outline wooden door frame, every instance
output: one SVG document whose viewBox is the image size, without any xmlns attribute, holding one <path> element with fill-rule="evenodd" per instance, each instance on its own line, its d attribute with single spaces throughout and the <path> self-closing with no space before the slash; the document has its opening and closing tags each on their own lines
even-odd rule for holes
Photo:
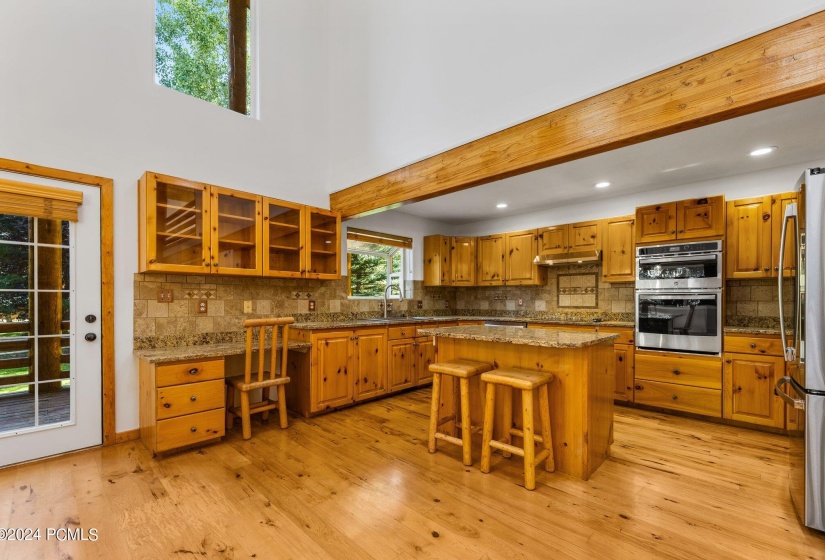
<svg viewBox="0 0 825 560">
<path fill-rule="evenodd" d="M 101 248 L 101 303 L 102 361 L 103 445 L 107 446 L 131 439 L 137 439 L 137 430 L 116 434 L 115 399 L 115 353 L 114 330 L 114 257 L 113 253 L 114 237 L 114 202 L 113 179 L 42 166 L 4 158 L 0 158 L 0 170 L 32 176 L 98 187 L 101 194 L 100 206 Z"/>
</svg>

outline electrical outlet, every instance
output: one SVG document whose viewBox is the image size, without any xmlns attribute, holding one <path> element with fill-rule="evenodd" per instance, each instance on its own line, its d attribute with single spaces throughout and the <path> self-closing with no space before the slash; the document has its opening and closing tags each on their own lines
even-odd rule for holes
<svg viewBox="0 0 825 560">
<path fill-rule="evenodd" d="M 423 309 L 423 301 L 421 300 L 417 300 L 417 309 Z"/>
<path fill-rule="evenodd" d="M 157 293 L 157 303 L 171 303 L 174 301 L 173 290 L 170 288 L 158 288 Z"/>
<path fill-rule="evenodd" d="M 208 309 L 208 305 L 207 300 L 200 300 L 198 303 L 198 312 L 199 314 L 203 314 L 207 313 Z"/>
<path fill-rule="evenodd" d="M 316 302 L 313 300 L 308 300 L 308 310 L 311 311 L 316 311 Z"/>
<path fill-rule="evenodd" d="M 517 303 L 518 307 L 522 307 L 524 306 L 524 302 L 522 297 L 518 298 Z"/>
<path fill-rule="evenodd" d="M 388 302 L 387 305 L 387 310 L 388 312 L 393 310 L 393 302 Z"/>
<path fill-rule="evenodd" d="M 252 313 L 252 301 L 250 300 L 245 300 L 243 304 L 243 312 L 246 313 Z"/>
</svg>

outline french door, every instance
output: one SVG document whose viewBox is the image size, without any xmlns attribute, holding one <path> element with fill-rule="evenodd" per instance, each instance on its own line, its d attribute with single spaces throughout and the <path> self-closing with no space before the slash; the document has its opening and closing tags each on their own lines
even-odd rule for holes
<svg viewBox="0 0 825 560">
<path fill-rule="evenodd" d="M 55 184 L 63 189 L 83 192 L 83 202 L 78 208 L 78 221 L 73 221 L 0 213 L 0 466 L 7 465 L 101 444 L 102 440 L 101 312 L 100 191 L 94 186 Z"/>
</svg>

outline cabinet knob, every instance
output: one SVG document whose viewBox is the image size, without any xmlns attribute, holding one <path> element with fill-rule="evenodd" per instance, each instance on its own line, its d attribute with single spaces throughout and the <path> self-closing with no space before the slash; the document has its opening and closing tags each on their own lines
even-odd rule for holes
<svg viewBox="0 0 825 560">
<path fill-rule="evenodd" d="M 679 399 L 678 398 L 677 395 L 672 395 L 672 399 L 675 400 Z"/>
<path fill-rule="evenodd" d="M 751 343 L 750 346 L 750 348 L 754 349 L 755 347 L 756 349 L 756 345 L 755 343 Z"/>
<path fill-rule="evenodd" d="M 198 372 L 199 371 L 198 368 L 192 368 L 187 372 L 191 375 L 196 375 Z"/>
<path fill-rule="evenodd" d="M 681 372 L 677 369 L 673 369 L 672 372 L 675 375 L 680 375 Z"/>
<path fill-rule="evenodd" d="M 732 363 L 730 359 L 726 360 L 727 365 L 728 364 L 731 364 Z"/>
<path fill-rule="evenodd" d="M 197 398 L 197 397 L 193 395 L 193 396 L 190 397 L 190 401 L 192 402 L 196 402 Z"/>
<path fill-rule="evenodd" d="M 197 432 L 197 427 L 194 427 L 194 426 L 190 428 L 190 431 L 194 433 L 195 432 Z"/>
<path fill-rule="evenodd" d="M 670 233 L 671 234 L 675 234 L 676 232 L 675 230 L 671 230 Z"/>
<path fill-rule="evenodd" d="M 769 272 L 770 270 L 770 268 L 768 267 L 764 267 L 764 272 Z"/>
<path fill-rule="evenodd" d="M 164 408 L 168 408 L 167 409 L 171 407 L 171 404 L 169 403 L 164 403 Z"/>
<path fill-rule="evenodd" d="M 684 231 L 685 230 L 682 229 L 678 230 L 678 233 L 684 233 Z"/>
<path fill-rule="evenodd" d="M 636 385 L 635 388 L 637 390 L 641 390 L 643 389 L 641 385 Z"/>
<path fill-rule="evenodd" d="M 218 266 L 219 268 L 219 264 L 216 260 L 216 262 L 213 262 L 213 266 L 217 268 Z"/>
<path fill-rule="evenodd" d="M 774 268 L 775 271 L 778 271 L 779 269 L 778 265 L 777 267 L 776 265 Z"/>
</svg>

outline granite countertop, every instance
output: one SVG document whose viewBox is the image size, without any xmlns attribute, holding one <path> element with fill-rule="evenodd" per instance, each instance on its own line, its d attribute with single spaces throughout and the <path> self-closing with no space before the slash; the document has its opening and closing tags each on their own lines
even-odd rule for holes
<svg viewBox="0 0 825 560">
<path fill-rule="evenodd" d="M 753 326 L 755 327 L 724 327 L 723 332 L 724 334 L 765 335 L 773 335 L 779 337 L 781 331 L 777 328 L 772 328 Z"/>
<path fill-rule="evenodd" d="M 435 316 L 431 317 L 418 317 L 414 318 L 400 317 L 390 318 L 386 321 L 377 321 L 366 319 L 356 319 L 340 321 L 326 321 L 295 323 L 290 328 L 305 330 L 316 330 L 378 326 L 393 326 L 460 321 L 491 321 L 521 323 L 552 324 L 586 326 L 594 326 L 632 328 L 636 326 L 634 322 L 616 321 L 604 321 L 596 324 L 591 320 L 576 321 L 559 318 L 506 317 L 485 316 Z"/>
<path fill-rule="evenodd" d="M 208 344 L 185 346 L 176 346 L 147 349 L 135 350 L 133 354 L 149 363 L 159 363 L 209 358 L 245 354 L 246 346 L 244 342 L 229 342 L 223 343 Z M 312 348 L 312 344 L 308 342 L 289 342 L 288 349 L 305 352 Z M 271 349 L 271 343 L 266 343 L 266 349 Z M 278 344 L 278 350 L 282 350 L 282 345 Z"/>
<path fill-rule="evenodd" d="M 425 336 L 435 336 L 460 339 L 543 347 L 550 348 L 580 348 L 611 341 L 619 336 L 618 334 L 598 333 L 591 333 L 576 331 L 561 331 L 541 329 L 528 329 L 512 327 L 470 326 L 460 326 L 458 327 L 427 328 L 419 329 L 418 334 Z"/>
</svg>

